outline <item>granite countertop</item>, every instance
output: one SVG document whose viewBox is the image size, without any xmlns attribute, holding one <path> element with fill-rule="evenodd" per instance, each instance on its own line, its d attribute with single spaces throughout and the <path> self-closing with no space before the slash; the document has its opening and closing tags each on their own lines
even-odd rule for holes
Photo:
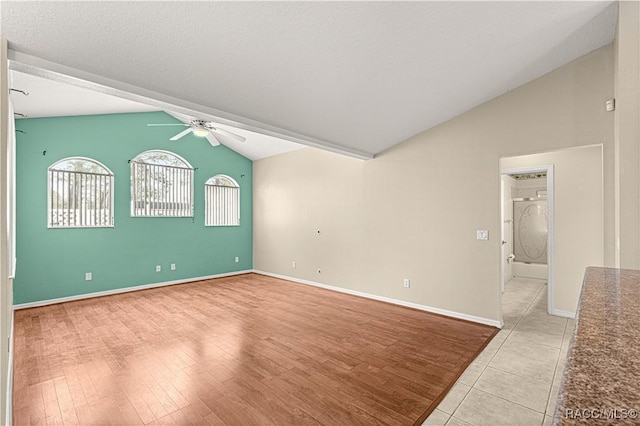
<svg viewBox="0 0 640 426">
<path fill-rule="evenodd" d="M 603 425 L 640 424 L 640 342 L 640 271 L 608 268 L 588 267 L 585 273 L 574 334 L 570 346 L 559 393 L 559 398 L 554 415 L 554 425 L 594 424 Z"/>
</svg>

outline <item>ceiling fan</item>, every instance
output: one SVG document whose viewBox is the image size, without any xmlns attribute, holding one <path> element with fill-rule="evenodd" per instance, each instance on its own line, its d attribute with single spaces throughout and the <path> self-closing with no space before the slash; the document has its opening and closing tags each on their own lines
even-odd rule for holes
<svg viewBox="0 0 640 426">
<path fill-rule="evenodd" d="M 214 122 L 191 118 L 188 116 L 171 112 L 167 112 L 171 115 L 183 123 L 159 124 L 147 124 L 147 126 L 184 126 L 188 128 L 170 138 L 171 141 L 175 141 L 190 133 L 192 133 L 199 137 L 205 137 L 212 146 L 217 146 L 221 143 L 224 144 L 230 140 L 236 142 L 244 142 L 246 138 L 236 134 L 215 126 Z"/>
</svg>

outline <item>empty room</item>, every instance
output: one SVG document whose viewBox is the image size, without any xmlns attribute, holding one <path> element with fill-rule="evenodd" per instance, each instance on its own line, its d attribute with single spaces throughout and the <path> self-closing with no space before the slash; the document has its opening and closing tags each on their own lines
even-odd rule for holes
<svg viewBox="0 0 640 426">
<path fill-rule="evenodd" d="M 416 425 L 509 426 L 513 425 L 636 424 L 640 402 L 640 359 L 635 348 L 640 331 L 640 1 L 463 2 L 23 1 L 1 1 L 0 10 L 0 424 Z"/>
</svg>

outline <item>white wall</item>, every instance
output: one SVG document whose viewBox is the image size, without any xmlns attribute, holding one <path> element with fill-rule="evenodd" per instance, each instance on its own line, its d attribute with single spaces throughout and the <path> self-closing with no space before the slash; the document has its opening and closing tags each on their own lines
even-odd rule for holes
<svg viewBox="0 0 640 426">
<path fill-rule="evenodd" d="M 500 187 L 499 158 L 576 146 L 603 143 L 606 153 L 611 153 L 613 142 L 613 115 L 604 111 L 604 101 L 613 96 L 613 47 L 609 45 L 595 51 L 524 86 L 517 88 L 450 121 L 416 136 L 366 162 L 312 149 L 305 149 L 254 162 L 254 267 L 259 270 L 318 282 L 493 320 L 500 320 Z M 476 229 L 489 229 L 490 241 L 475 240 Z M 605 186 L 613 180 L 613 164 L 605 164 Z M 402 278 L 412 279 L 411 289 L 403 289 Z"/>
<path fill-rule="evenodd" d="M 621 1 L 618 6 L 619 14 L 615 47 L 615 95 L 616 101 L 615 124 L 615 194 L 616 207 L 615 222 L 616 235 L 620 238 L 616 242 L 619 248 L 615 261 L 618 267 L 640 269 L 640 68 L 640 1 Z"/>
<path fill-rule="evenodd" d="M 553 246 L 549 247 L 550 261 L 553 266 L 551 273 L 552 301 L 550 312 L 568 315 L 575 314 L 577 306 L 585 268 L 589 266 L 604 266 L 604 224 L 602 146 L 597 145 L 523 156 L 504 158 L 500 161 L 501 169 L 509 169 L 549 165 L 554 165 L 553 195 Z"/>
</svg>

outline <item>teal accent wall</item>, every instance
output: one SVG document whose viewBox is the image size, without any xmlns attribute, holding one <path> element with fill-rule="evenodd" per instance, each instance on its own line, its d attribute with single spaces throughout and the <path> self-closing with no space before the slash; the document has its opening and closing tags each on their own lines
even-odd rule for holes
<svg viewBox="0 0 640 426">
<path fill-rule="evenodd" d="M 212 148 L 206 139 L 188 135 L 176 142 L 168 139 L 185 128 L 177 126 L 148 127 L 146 123 L 179 123 L 174 118 L 162 112 L 23 119 L 16 121 L 17 136 L 16 199 L 16 242 L 17 262 L 14 286 L 14 303 L 19 304 L 136 286 L 245 270 L 253 268 L 252 249 L 252 161 L 222 145 Z M 89 157 L 102 163 L 114 173 L 115 215 L 115 228 L 47 229 L 47 168 L 60 159 L 73 156 Z M 195 169 L 193 218 L 134 218 L 130 216 L 130 160 L 140 153 L 152 149 L 171 151 L 186 159 Z M 204 227 L 204 182 L 214 174 L 227 174 L 240 184 L 240 227 Z M 92 272 L 93 280 L 85 281 L 85 272 Z M 176 263 L 176 271 L 170 271 L 170 263 Z M 162 272 L 154 272 L 157 264 L 162 266 Z"/>
</svg>

